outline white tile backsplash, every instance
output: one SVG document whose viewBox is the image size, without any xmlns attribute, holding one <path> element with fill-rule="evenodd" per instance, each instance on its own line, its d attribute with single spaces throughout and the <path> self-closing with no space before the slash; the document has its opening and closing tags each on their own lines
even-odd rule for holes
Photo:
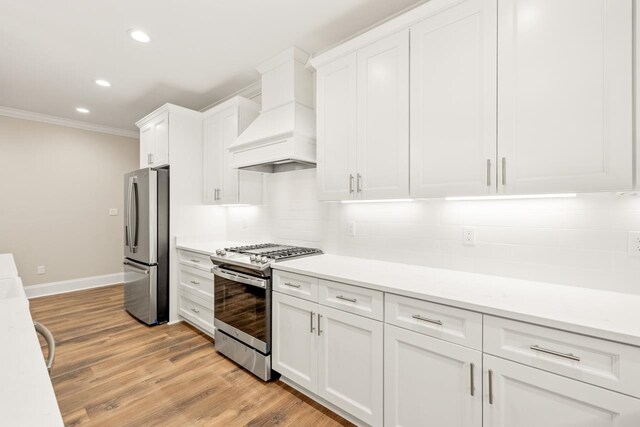
<svg viewBox="0 0 640 427">
<path fill-rule="evenodd" d="M 325 251 L 338 254 L 556 283 L 640 294 L 640 259 L 627 255 L 628 231 L 640 231 L 640 197 L 603 194 L 586 195 L 573 199 L 546 199 L 470 201 L 421 200 L 399 203 L 342 204 L 335 202 L 318 202 L 316 195 L 315 169 L 266 175 L 264 206 L 227 208 L 227 237 L 232 240 L 270 241 L 320 247 Z M 461 229 L 465 226 L 476 227 L 477 246 L 463 246 Z M 356 222 L 356 236 L 347 235 L 347 222 Z"/>
</svg>

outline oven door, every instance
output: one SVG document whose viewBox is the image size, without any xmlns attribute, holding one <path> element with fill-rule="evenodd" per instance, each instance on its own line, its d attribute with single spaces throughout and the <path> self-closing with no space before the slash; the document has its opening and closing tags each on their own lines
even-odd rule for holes
<svg viewBox="0 0 640 427">
<path fill-rule="evenodd" d="M 214 311 L 214 324 L 218 329 L 265 354 L 270 353 L 271 327 L 271 287 L 270 280 L 256 277 L 214 266 L 214 292 L 215 296 Z"/>
</svg>

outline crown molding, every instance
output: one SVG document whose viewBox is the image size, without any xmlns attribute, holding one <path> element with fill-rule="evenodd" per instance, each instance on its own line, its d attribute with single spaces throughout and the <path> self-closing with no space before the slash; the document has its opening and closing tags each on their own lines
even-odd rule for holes
<svg viewBox="0 0 640 427">
<path fill-rule="evenodd" d="M 230 95 L 223 98 L 208 105 L 200 110 L 202 112 L 207 112 L 211 109 L 231 99 L 239 96 L 244 98 L 251 99 L 256 97 L 261 94 L 261 80 L 259 80 L 235 92 Z"/>
<path fill-rule="evenodd" d="M 108 134 L 138 139 L 140 134 L 135 131 L 117 128 L 96 124 L 54 116 L 17 109 L 9 107 L 0 106 L 0 116 L 4 116 L 9 117 L 40 122 L 67 127 Z"/>
</svg>

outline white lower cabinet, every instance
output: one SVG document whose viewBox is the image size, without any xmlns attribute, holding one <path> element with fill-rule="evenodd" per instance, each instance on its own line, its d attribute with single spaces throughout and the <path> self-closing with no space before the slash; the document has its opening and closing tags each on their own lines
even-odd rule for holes
<svg viewBox="0 0 640 427">
<path fill-rule="evenodd" d="M 636 427 L 640 425 L 640 400 L 612 391 L 513 362 L 485 354 L 483 359 L 484 367 L 484 427 L 605 427 Z"/>
<path fill-rule="evenodd" d="M 373 426 L 381 426 L 383 418 L 383 323 L 377 321 L 320 305 L 318 328 L 319 345 L 318 364 L 318 395 L 349 413 Z"/>
<path fill-rule="evenodd" d="M 384 376 L 385 389 L 384 394 L 385 426 L 407 427 L 428 425 L 454 427 L 482 427 L 482 352 L 390 325 L 385 325 Z"/>
<path fill-rule="evenodd" d="M 273 291 L 272 304 L 272 368 L 289 379 L 313 392 L 317 391 L 318 378 L 317 365 L 317 343 L 315 329 L 318 304 L 279 293 Z"/>
<path fill-rule="evenodd" d="M 272 363 L 273 369 L 292 381 L 366 423 L 373 426 L 383 426 L 383 326 L 381 322 L 344 312 L 284 294 L 273 292 L 273 318 Z"/>
</svg>

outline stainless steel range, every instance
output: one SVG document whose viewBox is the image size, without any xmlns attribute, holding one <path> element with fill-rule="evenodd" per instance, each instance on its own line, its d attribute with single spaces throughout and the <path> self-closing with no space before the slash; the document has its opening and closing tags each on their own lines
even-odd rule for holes
<svg viewBox="0 0 640 427">
<path fill-rule="evenodd" d="M 218 249 L 211 259 L 213 263 L 215 301 L 214 305 L 215 343 L 216 350 L 233 360 L 265 381 L 271 379 L 271 266 L 274 262 L 323 253 L 318 249 L 268 243 L 262 244 Z"/>
</svg>

